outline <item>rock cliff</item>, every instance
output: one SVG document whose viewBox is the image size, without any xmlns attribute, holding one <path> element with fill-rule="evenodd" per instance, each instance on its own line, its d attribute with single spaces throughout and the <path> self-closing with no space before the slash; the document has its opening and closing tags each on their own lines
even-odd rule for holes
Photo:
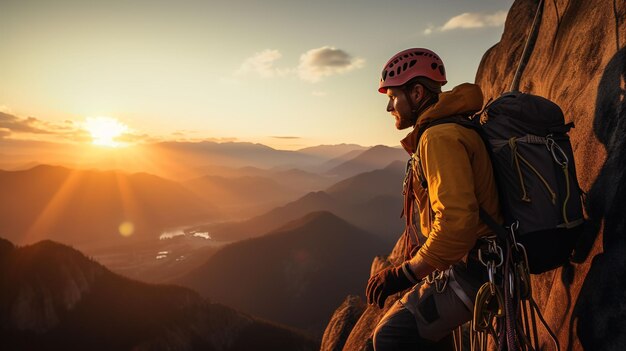
<svg viewBox="0 0 626 351">
<path fill-rule="evenodd" d="M 546 1 L 536 43 L 521 80 L 520 90 L 549 98 L 561 106 L 568 121 L 573 121 L 577 127 L 570 132 L 580 185 L 587 194 L 585 209 L 589 220 L 589 225 L 577 250 L 574 267 L 566 270 L 560 269 L 533 277 L 533 288 L 535 297 L 551 327 L 557 333 L 562 350 L 623 350 L 626 346 L 626 227 L 626 140 L 626 13 L 626 3 L 622 0 L 600 1 L 555 0 Z M 476 76 L 476 83 L 482 87 L 486 99 L 493 98 L 508 90 L 538 3 L 532 0 L 516 0 L 510 9 L 501 41 L 485 53 Z M 323 350 L 367 350 L 373 328 L 385 311 L 369 305 L 343 344 L 324 339 L 322 345 L 333 345 Z M 384 263 L 378 258 L 373 265 L 379 267 L 398 259 L 393 252 Z M 543 349 L 553 350 L 545 335 L 541 335 Z M 347 327 L 349 323 L 340 324 L 333 318 L 334 323 L 328 328 Z M 327 331 L 326 336 L 341 335 L 338 331 Z M 345 305 L 339 309 L 338 314 L 347 309 Z M 388 300 L 386 308 L 393 302 Z"/>
</svg>

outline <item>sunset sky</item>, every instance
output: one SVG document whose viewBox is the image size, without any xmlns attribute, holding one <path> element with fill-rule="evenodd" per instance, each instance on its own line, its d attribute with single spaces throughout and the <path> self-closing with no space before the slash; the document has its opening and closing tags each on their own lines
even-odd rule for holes
<svg viewBox="0 0 626 351">
<path fill-rule="evenodd" d="M 280 149 L 294 149 L 321 144 L 356 143 L 366 146 L 381 144 L 395 146 L 407 131 L 395 131 L 392 118 L 385 112 L 386 98 L 376 91 L 382 65 L 396 52 L 411 47 L 427 47 L 438 53 L 446 63 L 449 82 L 446 89 L 473 79 L 482 54 L 500 39 L 511 0 L 458 0 L 420 1 L 320 0 L 316 1 L 276 0 L 191 1 L 137 0 L 84 1 L 80 0 L 0 0 L 0 139 L 36 139 L 63 142 L 89 142 L 88 121 L 101 116 L 117 120 L 126 140 L 132 142 L 160 140 L 229 140 L 258 142 Z"/>
</svg>

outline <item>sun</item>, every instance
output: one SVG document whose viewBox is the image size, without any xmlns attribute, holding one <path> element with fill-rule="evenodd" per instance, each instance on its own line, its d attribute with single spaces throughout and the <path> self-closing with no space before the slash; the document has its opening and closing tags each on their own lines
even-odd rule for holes
<svg viewBox="0 0 626 351">
<path fill-rule="evenodd" d="M 129 130 L 128 126 L 113 118 L 107 117 L 88 117 L 85 122 L 84 127 L 90 134 L 92 138 L 92 143 L 96 145 L 110 147 L 117 147 L 123 144 L 115 140 L 121 135 Z"/>
</svg>

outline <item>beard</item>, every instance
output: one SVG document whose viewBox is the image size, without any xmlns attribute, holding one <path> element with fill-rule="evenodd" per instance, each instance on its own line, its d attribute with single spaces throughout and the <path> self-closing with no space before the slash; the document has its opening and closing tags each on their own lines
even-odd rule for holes
<svg viewBox="0 0 626 351">
<path fill-rule="evenodd" d="M 396 129 L 401 130 L 414 126 L 416 122 L 416 118 L 414 116 L 404 117 L 397 113 L 395 113 L 391 115 L 393 115 L 395 119 L 395 125 Z"/>
</svg>

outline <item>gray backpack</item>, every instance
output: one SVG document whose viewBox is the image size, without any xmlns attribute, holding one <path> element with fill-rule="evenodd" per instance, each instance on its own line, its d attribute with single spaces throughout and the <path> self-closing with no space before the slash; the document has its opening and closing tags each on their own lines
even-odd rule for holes
<svg viewBox="0 0 626 351">
<path fill-rule="evenodd" d="M 567 263 L 582 231 L 584 220 L 582 208 L 582 192 L 578 184 L 572 149 L 567 133 L 574 127 L 573 123 L 565 124 L 563 112 L 556 103 L 539 96 L 512 91 L 501 96 L 486 107 L 480 122 L 480 132 L 490 148 L 492 163 L 498 186 L 501 204 L 506 227 L 516 229 L 516 240 L 526 248 L 531 273 L 542 273 Z"/>
</svg>

